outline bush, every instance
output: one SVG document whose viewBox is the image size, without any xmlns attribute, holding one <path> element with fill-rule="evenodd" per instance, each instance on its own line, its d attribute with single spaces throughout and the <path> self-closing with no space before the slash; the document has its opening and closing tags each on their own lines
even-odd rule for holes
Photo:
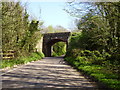
<svg viewBox="0 0 120 90">
<path fill-rule="evenodd" d="M 120 66 L 118 62 L 116 61 L 115 61 L 111 63 L 111 61 L 107 59 L 111 57 L 112 56 L 108 53 L 103 51 L 104 52 L 94 51 L 85 50 L 75 49 L 71 49 L 73 50 L 69 51 L 69 54 L 67 51 L 68 55 L 67 53 L 65 59 L 70 64 L 75 67 L 79 70 L 83 71 L 86 74 L 91 76 L 97 80 L 97 81 L 101 82 L 110 88 L 118 90 L 116 89 L 120 89 L 120 81 L 119 83 L 120 75 L 119 73 L 120 69 L 119 71 Z"/>
<path fill-rule="evenodd" d="M 79 64 L 85 64 L 83 65 L 91 64 L 91 62 L 89 62 L 88 58 L 84 56 L 82 57 L 79 56 L 75 58 L 75 61 L 79 62 Z"/>
<path fill-rule="evenodd" d="M 75 58 L 75 59 L 81 63 L 82 63 L 86 64 L 84 63 L 88 64 L 92 64 L 101 65 L 105 62 L 103 61 L 106 61 L 106 57 L 110 57 L 110 55 L 108 53 L 104 52 L 105 53 L 101 53 L 98 51 L 93 51 L 87 50 L 73 49 L 74 50 L 70 50 L 72 51 L 70 52 L 71 51 L 67 52 L 66 56 L 71 56 Z M 74 53 L 74 54 L 73 55 L 73 53 Z"/>
<path fill-rule="evenodd" d="M 53 52 L 52 55 L 54 57 L 59 56 L 57 53 Z"/>
</svg>

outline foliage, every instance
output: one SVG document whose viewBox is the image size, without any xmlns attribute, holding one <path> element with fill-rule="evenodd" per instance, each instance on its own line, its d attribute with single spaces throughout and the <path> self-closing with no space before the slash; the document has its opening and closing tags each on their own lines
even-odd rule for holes
<svg viewBox="0 0 120 90">
<path fill-rule="evenodd" d="M 68 9 L 69 12 L 67 13 L 73 14 L 79 18 L 76 22 L 78 29 L 82 32 L 78 34 L 73 34 L 71 37 L 69 44 L 69 46 L 67 52 L 68 57 L 69 56 L 68 54 L 72 55 L 72 51 L 76 50 L 76 54 L 82 52 L 81 50 L 90 50 L 90 52 L 99 51 L 102 55 L 102 57 L 96 57 L 96 55 L 94 55 L 90 56 L 88 54 L 87 58 L 90 57 L 89 59 L 96 60 L 93 64 L 96 63 L 104 63 L 104 59 L 106 62 L 110 62 L 108 66 L 113 67 L 116 65 L 118 68 L 120 64 L 120 50 L 119 45 L 120 41 L 120 37 L 119 32 L 120 34 L 119 25 L 120 22 L 119 17 L 120 11 L 119 6 L 120 8 L 120 2 L 105 2 L 87 3 L 76 2 L 72 1 L 74 2 L 69 2 L 69 7 L 73 7 Z M 84 9 L 80 6 L 85 5 L 86 5 L 87 8 L 84 8 Z M 107 56 L 103 57 L 105 56 L 103 55 L 109 55 Z M 113 62 L 117 62 L 116 64 Z M 81 13 L 82 13 L 84 14 L 81 15 Z M 85 11 L 84 13 L 82 12 Z M 76 56 L 75 54 L 74 56 Z M 111 64 L 112 64 L 111 66 L 110 65 Z M 80 15 L 80 18 L 79 16 Z M 101 62 L 98 62 L 99 61 Z"/>
<path fill-rule="evenodd" d="M 76 59 L 76 61 L 80 62 L 81 63 L 92 64 L 99 65 L 103 65 L 107 60 L 108 59 L 112 56 L 109 54 L 110 53 L 104 52 L 100 53 L 99 51 L 92 51 L 86 50 L 75 49 L 71 50 L 67 55 L 66 53 L 66 57 L 72 57 Z M 73 54 L 74 52 L 74 56 Z"/>
<path fill-rule="evenodd" d="M 71 14 L 79 19 L 75 21 L 79 30 L 81 31 L 82 29 L 82 34 L 84 38 L 84 40 L 82 42 L 84 41 L 83 45 L 82 45 L 85 49 L 90 50 L 97 50 L 102 51 L 104 50 L 112 55 L 113 55 L 113 57 L 117 58 L 118 56 L 115 57 L 114 54 L 115 54 L 119 55 L 120 51 L 119 49 L 120 45 L 120 31 L 119 26 L 120 22 L 119 18 L 120 19 L 119 15 L 120 13 L 120 2 L 100 2 L 84 3 L 72 1 L 73 2 L 68 2 L 68 4 L 69 8 L 65 10 L 70 14 Z M 81 43 L 81 41 L 82 40 L 79 40 L 77 41 Z"/>
<path fill-rule="evenodd" d="M 108 44 L 109 50 L 112 54 L 113 56 L 116 52 L 116 54 L 120 53 L 120 47 L 119 49 L 120 45 L 120 31 L 119 27 L 120 29 L 119 23 L 120 25 L 120 16 L 119 18 L 120 10 L 120 1 L 118 2 L 114 2 L 100 3 L 95 3 L 95 4 L 100 12 L 99 13 L 108 24 L 109 28 L 109 35 L 110 33 L 108 40 Z"/>
<path fill-rule="evenodd" d="M 78 41 L 81 41 L 81 39 L 83 43 L 84 41 L 84 45 L 81 46 L 86 46 L 85 49 L 94 50 L 102 50 L 104 49 L 105 51 L 108 44 L 107 43 L 109 35 L 108 31 L 107 33 L 108 28 L 104 25 L 106 25 L 106 23 L 102 21 L 101 17 L 97 16 L 94 16 L 90 13 L 89 13 L 82 18 L 83 20 L 80 21 L 77 25 L 79 29 L 82 29 L 82 34 L 83 40 L 82 38 Z"/>
<path fill-rule="evenodd" d="M 91 49 L 89 50 L 88 51 L 86 47 L 88 47 L 88 49 L 89 49 L 89 45 L 87 44 L 88 40 L 88 37 L 86 40 L 86 36 L 83 35 L 83 32 L 79 32 L 81 33 L 73 33 L 71 37 L 69 42 L 69 46 L 67 50 L 67 54 L 66 55 L 65 60 L 70 63 L 70 64 L 78 69 L 83 71 L 85 73 L 95 78 L 100 82 L 104 83 L 107 86 L 111 88 L 118 89 L 120 88 L 119 85 L 119 80 L 120 66 L 118 62 L 120 61 L 114 59 L 117 59 L 112 57 L 114 56 L 112 55 L 108 52 L 107 53 L 104 49 L 102 50 L 97 49 L 99 50 Z M 107 82 L 108 79 L 109 82 Z M 87 35 L 89 35 L 88 33 Z M 105 79 L 106 81 L 104 81 Z"/>
<path fill-rule="evenodd" d="M 35 52 L 37 53 L 31 53 L 31 55 L 27 57 L 28 56 L 23 57 L 19 57 L 19 58 L 11 60 L 3 60 L 1 66 L 3 68 L 9 67 L 13 67 L 15 65 L 25 64 L 29 62 L 39 60 L 45 56 L 43 55 L 45 54 L 41 53 Z"/>
<path fill-rule="evenodd" d="M 65 54 L 66 52 L 66 44 L 63 42 L 57 42 L 59 43 L 55 43 L 52 47 L 53 47 L 52 50 L 53 48 L 52 55 L 53 56 L 60 56 Z"/>
<path fill-rule="evenodd" d="M 120 41 L 119 34 L 119 28 L 118 30 L 120 20 L 118 18 L 120 13 L 119 10 L 119 2 L 113 3 L 109 3 L 105 2 L 107 3 L 87 3 L 87 12 L 84 13 L 84 15 L 79 17 L 79 15 L 81 15 L 82 10 L 78 9 L 77 8 L 80 8 L 80 4 L 82 3 L 77 3 L 76 6 L 78 7 L 73 9 L 73 12 L 71 12 L 72 10 L 68 13 L 72 14 L 71 13 L 78 17 L 80 19 L 78 20 L 77 20 L 76 24 L 80 32 L 81 33 L 73 33 L 70 39 L 69 43 L 69 47 L 68 47 L 65 60 L 71 64 L 73 66 L 87 74 L 95 78 L 99 81 L 103 83 L 109 87 L 112 88 L 116 89 L 120 89 L 120 81 L 119 83 L 120 77 L 120 50 L 119 45 Z M 73 2 L 70 2 L 70 6 L 72 3 L 76 4 Z"/>
<path fill-rule="evenodd" d="M 35 20 L 33 20 L 30 22 L 28 18 L 29 18 L 29 14 L 28 16 L 26 9 L 22 6 L 20 2 L 16 2 L 13 1 L 9 2 L 1 2 L 2 6 L 2 50 L 5 51 L 10 50 L 14 50 L 16 52 L 15 55 L 16 57 L 21 56 L 25 56 L 30 54 L 30 53 L 35 51 L 35 47 L 37 43 L 38 39 L 40 39 L 41 38 L 40 29 L 38 29 L 39 22 Z"/>
<path fill-rule="evenodd" d="M 34 21 L 31 21 L 29 28 L 26 34 L 26 36 L 22 41 L 22 45 L 23 49 L 27 51 L 28 52 L 34 52 L 37 41 L 41 38 L 41 35 L 38 29 L 38 23 L 40 22 L 36 21 L 32 20 Z"/>
<path fill-rule="evenodd" d="M 21 36 L 24 36 L 25 30 L 25 29 L 21 29 L 21 27 L 23 28 L 23 24 L 22 20 L 23 22 L 23 16 L 22 18 L 23 14 L 23 9 L 24 8 L 20 7 L 20 2 L 14 3 L 16 2 L 1 2 L 2 4 L 2 34 L 3 42 L 2 40 L 3 46 L 3 50 L 8 49 L 6 50 L 11 49 L 12 49 L 16 47 L 17 44 L 15 43 L 18 43 L 18 37 L 20 41 L 23 37 Z M 19 31 L 19 36 L 18 34 Z"/>
</svg>

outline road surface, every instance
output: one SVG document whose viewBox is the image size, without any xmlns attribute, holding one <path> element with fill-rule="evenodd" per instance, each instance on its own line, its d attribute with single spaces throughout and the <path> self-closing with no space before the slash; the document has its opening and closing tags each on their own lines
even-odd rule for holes
<svg viewBox="0 0 120 90">
<path fill-rule="evenodd" d="M 91 82 L 85 78 L 81 73 L 74 69 L 66 63 L 62 57 L 45 57 L 44 59 L 29 63 L 25 65 L 21 65 L 17 67 L 12 69 L 6 70 L 2 73 L 2 87 L 3 89 L 8 88 L 30 88 L 28 89 L 37 88 L 64 88 L 68 89 L 73 88 L 75 90 L 81 90 L 79 89 L 86 90 L 98 90 L 97 87 L 97 85 L 95 83 Z"/>
</svg>

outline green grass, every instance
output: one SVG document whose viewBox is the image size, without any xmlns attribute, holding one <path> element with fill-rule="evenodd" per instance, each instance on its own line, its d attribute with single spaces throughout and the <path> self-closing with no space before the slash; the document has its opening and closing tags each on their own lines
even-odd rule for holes
<svg viewBox="0 0 120 90">
<path fill-rule="evenodd" d="M 116 90 L 120 90 L 120 76 L 119 75 L 114 73 L 111 71 L 111 72 L 107 70 L 105 66 L 98 65 L 92 64 L 87 64 L 82 62 L 82 63 L 77 60 L 74 58 L 70 57 L 66 57 L 65 60 L 71 64 L 71 65 L 75 67 L 79 70 L 84 72 L 86 74 L 93 77 L 94 78 L 98 81 L 104 84 L 108 87 Z"/>
<path fill-rule="evenodd" d="M 14 65 L 25 64 L 29 62 L 39 60 L 43 58 L 45 56 L 41 53 L 32 53 L 30 56 L 26 57 L 21 57 L 16 59 L 10 60 L 2 60 L 1 67 L 4 68 L 9 67 L 13 67 Z"/>
</svg>

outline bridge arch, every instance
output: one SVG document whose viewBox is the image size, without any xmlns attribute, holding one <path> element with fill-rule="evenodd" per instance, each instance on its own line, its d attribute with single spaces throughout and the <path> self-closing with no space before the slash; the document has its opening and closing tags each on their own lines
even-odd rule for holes
<svg viewBox="0 0 120 90">
<path fill-rule="evenodd" d="M 64 32 L 62 33 L 50 33 L 44 34 L 43 39 L 43 50 L 42 50 L 46 57 L 50 57 L 51 55 L 51 49 L 52 45 L 53 45 L 58 42 L 65 42 L 68 47 L 68 39 L 70 35 L 70 32 Z"/>
</svg>

